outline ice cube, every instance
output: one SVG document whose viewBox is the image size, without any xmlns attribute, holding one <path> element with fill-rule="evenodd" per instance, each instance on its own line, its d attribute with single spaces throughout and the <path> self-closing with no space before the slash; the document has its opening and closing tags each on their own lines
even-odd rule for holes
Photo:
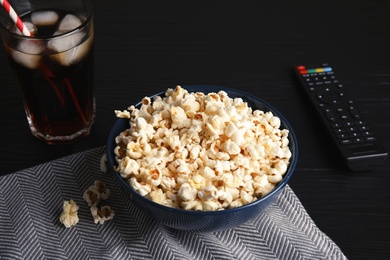
<svg viewBox="0 0 390 260">
<path fill-rule="evenodd" d="M 74 15 L 70 14 L 67 14 L 61 21 L 57 30 L 58 32 L 62 32 L 62 33 L 70 31 L 78 27 L 82 24 L 83 21 L 78 17 Z"/>
<path fill-rule="evenodd" d="M 71 36 L 68 36 L 61 40 L 53 40 L 49 42 L 49 48 L 55 50 L 60 53 L 50 56 L 54 59 L 59 63 L 64 66 L 69 66 L 78 62 L 82 60 L 89 52 L 92 47 L 93 42 L 94 38 L 93 34 L 89 36 L 89 38 L 80 44 L 80 43 L 87 34 L 79 32 Z"/>
<path fill-rule="evenodd" d="M 37 26 L 48 26 L 53 25 L 58 22 L 59 16 L 57 12 L 53 11 L 36 11 L 31 14 L 31 22 Z"/>
<path fill-rule="evenodd" d="M 51 49 L 56 52 L 64 52 L 69 50 L 79 45 L 84 38 L 86 34 L 87 33 L 81 32 L 77 32 L 72 34 L 58 37 L 59 38 L 54 38 L 49 41 L 48 46 Z"/>
<path fill-rule="evenodd" d="M 30 32 L 30 33 L 34 35 L 35 33 L 36 35 L 37 30 L 36 26 L 33 24 L 29 22 L 24 22 L 25 25 Z M 15 26 L 14 31 L 14 33 L 16 33 L 20 35 L 22 35 L 22 34 L 19 29 Z"/>
<path fill-rule="evenodd" d="M 33 40 L 24 40 L 19 43 L 18 50 L 11 49 L 11 55 L 14 61 L 29 69 L 35 69 L 39 67 L 41 58 L 42 58 L 41 53 L 45 50 L 45 46 L 40 42 Z"/>
</svg>

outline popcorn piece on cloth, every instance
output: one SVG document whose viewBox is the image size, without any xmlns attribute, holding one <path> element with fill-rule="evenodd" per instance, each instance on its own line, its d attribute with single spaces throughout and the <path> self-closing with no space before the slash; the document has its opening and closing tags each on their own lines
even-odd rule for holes
<svg viewBox="0 0 390 260">
<path fill-rule="evenodd" d="M 112 210 L 110 206 L 103 206 L 99 209 L 95 206 L 94 206 L 90 208 L 91 213 L 94 219 L 94 223 L 97 224 L 97 223 L 104 224 L 104 222 L 112 219 L 115 215 L 114 211 Z"/>
<path fill-rule="evenodd" d="M 79 206 L 72 200 L 68 201 L 64 201 L 63 204 L 63 211 L 60 217 L 60 222 L 67 228 L 69 228 L 75 225 L 79 222 L 78 213 Z"/>
<path fill-rule="evenodd" d="M 110 190 L 109 190 L 104 182 L 97 180 L 95 180 L 94 187 L 96 187 L 97 190 L 99 194 L 101 199 L 108 199 L 108 198 L 110 194 Z"/>
<path fill-rule="evenodd" d="M 99 203 L 100 199 L 100 194 L 96 186 L 91 186 L 86 190 L 85 191 L 83 195 L 84 200 L 87 202 L 89 207 L 95 206 Z"/>
<path fill-rule="evenodd" d="M 104 222 L 113 218 L 115 214 L 114 213 L 110 206 L 102 206 L 101 209 L 98 209 L 98 205 L 102 199 L 105 200 L 110 196 L 110 191 L 104 182 L 95 179 L 94 185 L 92 185 L 84 192 L 83 197 L 86 202 L 87 202 L 89 207 L 95 223 L 103 224 Z"/>
<path fill-rule="evenodd" d="M 108 198 L 110 194 L 110 190 L 107 187 L 104 182 L 97 180 L 95 180 L 94 185 L 91 186 L 84 192 L 83 197 L 86 202 L 87 202 L 89 207 L 96 206 L 100 201 L 100 199 L 104 199 L 104 200 Z"/>
<path fill-rule="evenodd" d="M 101 157 L 100 164 L 100 170 L 105 173 L 109 172 L 108 171 L 107 162 L 107 154 L 105 154 Z"/>
</svg>

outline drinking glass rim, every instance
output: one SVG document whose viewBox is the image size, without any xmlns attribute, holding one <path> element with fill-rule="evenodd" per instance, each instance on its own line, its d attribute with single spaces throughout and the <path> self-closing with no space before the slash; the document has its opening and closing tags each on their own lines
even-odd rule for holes
<svg viewBox="0 0 390 260">
<path fill-rule="evenodd" d="M 27 39 L 31 41 L 32 40 L 42 41 L 43 40 L 47 41 L 53 39 L 58 39 L 76 33 L 86 27 L 93 19 L 93 8 L 92 4 L 90 0 L 82 0 L 86 5 L 86 19 L 77 27 L 71 30 L 56 35 L 41 37 L 43 36 L 33 36 L 35 37 L 28 36 L 10 31 L 1 21 L 0 24 L 0 28 L 4 31 L 8 33 L 11 37 L 19 39 L 27 40 Z M 30 13 L 34 10 L 29 10 L 31 11 L 26 12 L 21 15 L 22 17 Z"/>
</svg>

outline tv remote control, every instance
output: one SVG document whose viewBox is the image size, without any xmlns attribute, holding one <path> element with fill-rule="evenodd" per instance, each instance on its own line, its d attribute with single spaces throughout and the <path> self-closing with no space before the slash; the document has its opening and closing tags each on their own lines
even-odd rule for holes
<svg viewBox="0 0 390 260">
<path fill-rule="evenodd" d="M 356 106 L 356 102 L 350 96 L 346 87 L 339 79 L 332 67 L 327 64 L 322 64 L 319 66 L 310 66 L 300 65 L 295 67 L 294 71 L 299 81 L 300 85 L 306 93 L 314 106 L 332 139 L 345 161 L 348 168 L 354 171 L 370 170 L 375 166 L 383 163 L 387 159 L 388 152 L 375 134 L 372 128 L 360 112 Z"/>
</svg>

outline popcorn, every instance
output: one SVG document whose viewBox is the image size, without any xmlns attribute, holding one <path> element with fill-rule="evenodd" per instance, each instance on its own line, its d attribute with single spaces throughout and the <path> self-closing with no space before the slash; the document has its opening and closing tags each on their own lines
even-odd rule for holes
<svg viewBox="0 0 390 260">
<path fill-rule="evenodd" d="M 139 182 L 136 177 L 132 177 L 129 182 L 130 185 L 139 193 L 143 196 L 144 196 L 150 193 L 152 190 L 151 186 L 145 182 Z"/>
<path fill-rule="evenodd" d="M 178 191 L 178 196 L 179 196 L 181 200 L 186 201 L 191 201 L 195 200 L 195 199 L 197 195 L 197 189 L 193 188 L 190 184 L 186 182 L 187 183 L 183 183 Z"/>
<path fill-rule="evenodd" d="M 96 206 L 97 204 L 100 200 L 100 195 L 96 187 L 92 186 L 85 190 L 85 191 L 83 195 L 84 200 L 87 202 L 89 207 Z"/>
<path fill-rule="evenodd" d="M 100 164 L 100 170 L 105 173 L 109 172 L 108 171 L 107 164 L 107 154 L 105 154 L 101 157 Z"/>
<path fill-rule="evenodd" d="M 214 201 L 208 200 L 209 201 L 205 201 L 202 203 L 203 211 L 215 211 L 219 209 L 220 208 L 219 203 Z"/>
<path fill-rule="evenodd" d="M 181 205 L 183 209 L 190 210 L 201 211 L 203 210 L 203 206 L 201 202 L 197 201 L 189 201 L 185 202 L 182 202 Z"/>
<path fill-rule="evenodd" d="M 131 105 L 127 111 L 115 111 L 117 117 L 129 119 L 130 127 L 115 138 L 117 146 L 115 150 L 117 165 L 115 169 L 137 192 L 153 201 L 170 207 L 203 211 L 212 211 L 238 207 L 254 201 L 269 193 L 282 179 L 287 170 L 292 155 L 288 145 L 288 129 L 280 129 L 281 120 L 270 111 L 253 110 L 242 98 L 230 98 L 225 91 L 205 94 L 200 92 L 191 93 L 177 85 L 176 89 L 168 89 L 163 97 L 144 97 L 138 109 Z"/>
<path fill-rule="evenodd" d="M 95 224 L 98 223 L 102 224 L 106 221 L 112 219 L 115 215 L 114 211 L 112 210 L 110 206 L 103 206 L 98 210 L 98 205 L 101 201 L 101 199 L 106 200 L 110 195 L 110 191 L 104 182 L 95 179 L 94 185 L 89 186 L 89 188 L 84 192 L 83 197 L 86 202 L 87 202 L 94 220 Z"/>
<path fill-rule="evenodd" d="M 91 213 L 94 219 L 94 223 L 97 224 L 97 223 L 104 224 L 104 222 L 112 219 L 115 215 L 114 211 L 112 210 L 110 206 L 103 206 L 99 209 L 95 206 L 94 206 L 90 208 Z"/>
<path fill-rule="evenodd" d="M 108 199 L 109 195 L 110 195 L 110 191 L 107 187 L 102 181 L 96 180 L 95 179 L 94 186 L 96 188 L 100 196 L 100 198 L 105 200 Z"/>
<path fill-rule="evenodd" d="M 99 181 L 100 180 L 95 180 L 94 185 L 90 186 L 87 190 L 86 189 L 83 195 L 84 200 L 87 202 L 89 207 L 95 206 L 99 203 L 100 199 L 106 199 L 110 196 L 110 191 L 103 182 Z"/>
<path fill-rule="evenodd" d="M 121 162 L 121 167 L 118 167 L 117 170 L 121 175 L 123 178 L 127 178 L 131 176 L 132 175 L 136 175 L 139 173 L 139 169 L 140 167 L 137 161 L 128 157 L 124 157 Z"/>
<path fill-rule="evenodd" d="M 120 118 L 130 118 L 130 112 L 125 110 L 126 111 L 122 111 L 116 110 L 114 111 L 117 117 Z"/>
<path fill-rule="evenodd" d="M 60 217 L 60 222 L 67 228 L 69 228 L 75 225 L 79 222 L 78 213 L 79 206 L 72 200 L 68 201 L 64 201 L 63 204 L 63 211 Z"/>
</svg>

